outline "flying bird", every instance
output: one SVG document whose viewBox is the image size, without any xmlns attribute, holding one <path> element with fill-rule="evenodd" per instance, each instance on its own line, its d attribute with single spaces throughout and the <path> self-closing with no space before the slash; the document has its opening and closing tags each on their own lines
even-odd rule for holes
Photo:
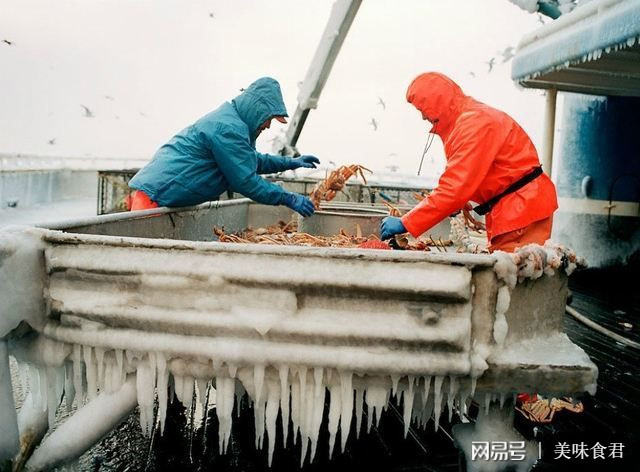
<svg viewBox="0 0 640 472">
<path fill-rule="evenodd" d="M 211 18 L 214 18 L 215 16 L 213 12 L 210 12 L 208 16 Z"/>
<path fill-rule="evenodd" d="M 56 138 L 51 138 L 53 139 L 48 140 L 48 144 L 51 145 L 55 145 L 56 141 Z"/>
<path fill-rule="evenodd" d="M 386 105 L 384 101 L 383 101 L 381 97 L 378 97 L 378 105 L 379 103 L 382 107 L 384 111 L 386 109 Z"/>
<path fill-rule="evenodd" d="M 89 118 L 93 118 L 94 116 L 94 115 L 90 109 L 84 105 L 81 105 L 81 106 L 84 110 L 84 117 Z"/>
<path fill-rule="evenodd" d="M 378 122 L 374 119 L 376 118 L 371 118 L 371 122 L 370 120 L 369 125 L 370 123 L 373 127 L 374 131 L 376 131 L 378 127 Z"/>
<path fill-rule="evenodd" d="M 493 67 L 495 64 L 495 59 L 493 56 L 490 60 L 485 62 L 488 66 L 488 73 L 490 73 L 492 71 Z"/>
<path fill-rule="evenodd" d="M 114 100 L 114 97 L 113 97 L 109 95 L 104 95 L 104 98 L 110 100 Z"/>
<path fill-rule="evenodd" d="M 476 76 L 475 72 L 471 71 L 470 70 L 469 75 L 475 78 Z"/>
<path fill-rule="evenodd" d="M 139 112 L 139 115 L 146 118 L 148 116 L 143 112 Z"/>
<path fill-rule="evenodd" d="M 515 55 L 514 53 L 514 49 L 512 46 L 508 46 L 502 51 L 497 53 L 503 57 L 502 63 L 504 63 L 508 61 Z"/>
<path fill-rule="evenodd" d="M 13 42 L 6 39 L 3 39 L 3 42 L 10 46 L 12 46 L 14 43 Z"/>
</svg>

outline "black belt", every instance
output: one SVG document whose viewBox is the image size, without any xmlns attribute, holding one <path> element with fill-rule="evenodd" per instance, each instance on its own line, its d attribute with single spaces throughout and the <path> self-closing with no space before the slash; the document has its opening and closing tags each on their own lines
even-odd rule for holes
<svg viewBox="0 0 640 472">
<path fill-rule="evenodd" d="M 520 189 L 532 181 L 543 173 L 542 166 L 538 166 L 508 187 L 504 191 L 488 200 L 488 201 L 473 208 L 476 213 L 480 215 L 484 215 L 491 211 L 495 204 L 505 196 L 514 192 Z"/>
</svg>

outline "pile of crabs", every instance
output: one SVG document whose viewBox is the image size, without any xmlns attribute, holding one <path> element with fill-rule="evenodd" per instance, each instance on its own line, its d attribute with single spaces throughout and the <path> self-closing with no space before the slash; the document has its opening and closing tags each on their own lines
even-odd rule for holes
<svg viewBox="0 0 640 472">
<path fill-rule="evenodd" d="M 240 232 L 229 234 L 225 233 L 223 228 L 214 227 L 214 233 L 220 242 L 327 247 L 381 249 L 395 249 L 421 251 L 432 251 L 445 252 L 451 248 L 455 241 L 439 238 L 437 240 L 431 237 L 415 239 L 410 238 L 406 235 L 397 235 L 389 241 L 381 241 L 377 235 L 373 234 L 367 236 L 363 235 L 360 227 L 356 224 L 355 233 L 351 234 L 342 228 L 337 235 L 327 236 L 317 236 L 298 231 L 297 221 L 293 220 L 289 222 L 280 221 L 270 226 L 258 228 L 248 228 Z M 315 207 L 319 210 L 321 201 L 330 201 L 334 199 L 338 192 L 342 191 L 347 181 L 354 176 L 360 176 L 365 184 L 367 183 L 364 171 L 373 172 L 363 166 L 355 164 L 347 166 L 342 166 L 334 170 L 315 186 L 309 195 Z M 461 212 L 460 223 L 475 231 L 483 231 L 485 226 L 470 215 L 470 206 Z M 402 216 L 403 212 L 390 203 L 384 202 L 389 211 L 389 215 L 398 217 Z M 428 196 L 428 191 L 413 194 L 415 200 L 419 202 Z"/>
</svg>

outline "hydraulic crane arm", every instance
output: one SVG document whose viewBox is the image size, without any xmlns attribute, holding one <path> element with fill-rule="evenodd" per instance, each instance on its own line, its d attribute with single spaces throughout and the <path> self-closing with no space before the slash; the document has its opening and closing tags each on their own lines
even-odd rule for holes
<svg viewBox="0 0 640 472">
<path fill-rule="evenodd" d="M 276 139 L 274 152 L 285 155 L 297 155 L 296 144 L 310 110 L 317 108 L 319 97 L 331 71 L 333 65 L 351 25 L 363 0 L 337 0 L 334 4 L 328 21 L 318 46 L 300 89 L 298 96 L 298 104 L 285 135 L 284 141 Z"/>
</svg>

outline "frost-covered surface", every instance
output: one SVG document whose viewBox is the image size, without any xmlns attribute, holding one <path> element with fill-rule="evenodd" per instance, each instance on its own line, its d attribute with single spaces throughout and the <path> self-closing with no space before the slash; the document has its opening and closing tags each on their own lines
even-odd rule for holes
<svg viewBox="0 0 640 472">
<path fill-rule="evenodd" d="M 25 321 L 34 328 L 41 328 L 44 323 L 45 312 L 44 305 L 44 277 L 42 232 L 26 227 L 13 226 L 0 229 L 0 339 L 8 335 L 21 321 Z"/>
<path fill-rule="evenodd" d="M 571 341 L 565 333 L 555 333 L 555 334 L 543 337 L 533 337 L 529 339 L 512 343 L 508 343 L 492 353 L 489 361 L 503 364 L 516 363 L 521 364 L 538 365 L 542 363 L 557 366 L 589 365 L 591 362 L 587 354 L 578 346 L 571 342 Z"/>
<path fill-rule="evenodd" d="M 578 260 L 567 250 L 553 246 L 528 246 L 514 254 L 499 253 L 495 255 L 443 254 L 439 256 L 320 250 L 305 248 L 228 247 L 222 244 L 65 234 L 49 231 L 46 235 L 49 278 L 48 291 L 54 315 L 35 340 L 14 340 L 12 351 L 21 364 L 33 401 L 53 416 L 63 391 L 66 402 L 100 401 L 103 395 L 120 391 L 127 375 L 135 378 L 135 403 L 139 406 L 141 427 L 148 435 L 155 423 L 163 431 L 168 399 L 173 395 L 190 409 L 194 397 L 204 400 L 209 386 L 215 388 L 221 452 L 227 447 L 237 400 L 246 393 L 253 404 L 257 446 L 273 454 L 277 420 L 293 426 L 294 436 L 288 440 L 302 442 L 302 462 L 315 455 L 321 423 L 327 422 L 331 450 L 345 448 L 351 423 L 361 424 L 363 408 L 367 410 L 368 429 L 394 394 L 403 405 L 405 425 L 424 426 L 432 416 L 436 428 L 442 411 L 465 410 L 492 352 L 503 347 L 508 329 L 505 317 L 517 279 L 540 277 L 562 267 L 570 271 Z M 473 297 L 472 270 L 483 270 L 497 296 L 496 306 L 486 306 L 485 342 L 475 342 L 470 331 Z M 89 444 L 113 419 L 104 414 L 83 439 Z M 54 451 L 65 448 L 46 446 L 38 460 L 48 464 Z M 387 296 L 369 299 L 361 294 L 383 291 Z M 412 308 L 406 303 L 418 298 L 424 303 Z M 323 408 L 329 399 L 329 415 L 323 419 Z M 498 286 L 490 270 L 498 274 Z"/>
<path fill-rule="evenodd" d="M 514 80 L 529 80 L 551 71 L 564 69 L 572 65 L 599 59 L 603 54 L 634 46 L 640 36 L 640 3 L 636 0 L 593 0 L 563 16 L 557 20 L 523 37 L 518 47 L 518 52 L 513 60 L 512 76 Z M 560 7 L 568 8 L 565 4 Z"/>
</svg>

